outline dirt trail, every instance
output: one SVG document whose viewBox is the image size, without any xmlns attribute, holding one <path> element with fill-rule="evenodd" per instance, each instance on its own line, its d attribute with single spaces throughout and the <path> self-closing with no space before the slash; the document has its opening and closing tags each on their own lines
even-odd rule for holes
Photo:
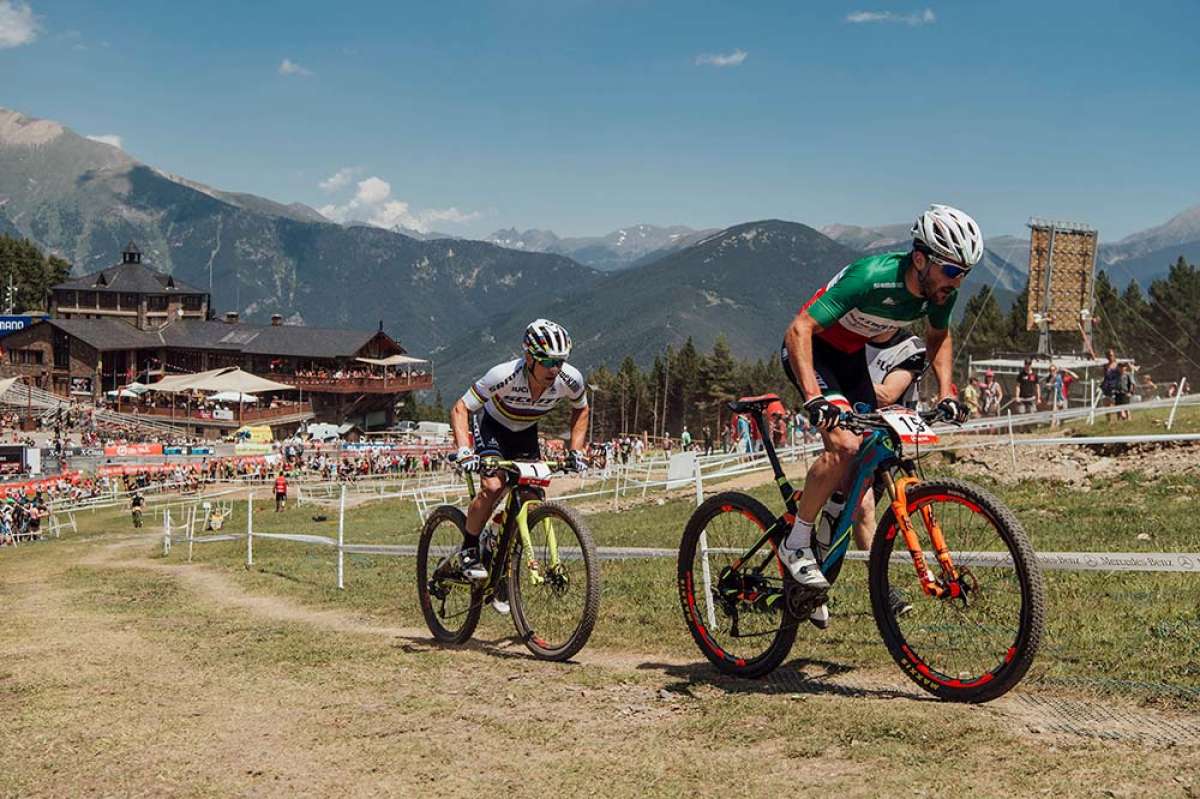
<svg viewBox="0 0 1200 799">
<path fill-rule="evenodd" d="M 957 769 L 1006 793 L 1029 793 L 1024 780 L 1078 761 L 1078 749 L 1100 745 L 1063 733 L 1039 708 L 1014 696 L 980 709 L 933 704 L 894 673 L 861 673 L 837 664 L 793 662 L 762 683 L 718 679 L 694 652 L 681 660 L 588 649 L 576 667 L 536 662 L 511 639 L 455 650 L 433 647 L 424 629 L 377 624 L 348 614 L 247 592 L 225 573 L 197 564 L 172 564 L 149 558 L 155 535 L 30 549 L 0 563 L 0 602 L 10 609 L 0 659 L 0 796 L 125 795 L 129 796 L 358 795 L 471 794 L 498 788 L 511 795 L 573 794 L 592 791 L 601 779 L 608 797 L 775 791 L 781 779 L 855 797 L 903 790 L 919 773 L 896 769 L 885 745 L 876 755 L 862 749 L 862 734 L 914 724 L 930 734 L 948 724 L 962 730 L 1005 730 L 1021 764 L 998 774 L 990 743 L 956 753 Z M 1114 782 L 1102 771 L 1111 754 L 1093 758 L 1106 784 L 1131 789 L 1155 769 L 1162 773 L 1195 753 L 1142 749 L 1137 767 Z M 765 758 L 776 765 L 747 771 L 710 766 Z"/>
<path fill-rule="evenodd" d="M 336 610 L 321 610 L 277 596 L 249 593 L 221 572 L 194 564 L 174 564 L 145 558 L 143 554 L 147 545 L 153 544 L 157 537 L 150 535 L 96 548 L 80 561 L 81 565 L 97 568 L 137 568 L 170 575 L 207 600 L 219 605 L 231 607 L 274 621 L 306 624 L 334 632 L 405 639 L 411 644 L 433 648 L 438 647 L 426 628 L 385 625 Z M 621 669 L 636 669 L 648 662 L 684 666 L 693 661 L 633 653 L 623 653 L 585 648 L 574 660 L 578 664 Z M 482 650 L 502 650 L 514 647 L 520 652 L 526 651 L 515 639 L 503 638 L 492 642 L 476 642 L 466 647 Z"/>
<path fill-rule="evenodd" d="M 406 640 L 410 646 L 439 649 L 425 628 L 384 625 L 339 611 L 317 609 L 276 596 L 248 593 L 223 573 L 208 568 L 148 560 L 138 554 L 138 547 L 151 541 L 140 537 L 96 549 L 80 563 L 95 567 L 148 569 L 169 574 L 208 600 L 275 621 L 302 623 L 335 632 Z M 1191 742 L 1200 744 L 1200 715 L 1158 713 L 1116 703 L 1103 704 L 1050 695 L 1045 690 L 1034 694 L 1018 691 L 986 706 L 988 712 L 1022 734 L 1043 735 L 1080 735 L 1101 738 L 1166 742 L 1170 723 Z M 762 685 L 767 693 L 818 692 L 853 697 L 884 696 L 895 699 L 925 702 L 928 697 L 893 671 L 830 673 L 793 665 L 782 668 Z M 678 658 L 668 656 L 586 648 L 573 660 L 580 665 L 619 671 L 644 671 L 649 663 L 666 678 L 687 674 L 689 679 L 718 683 L 732 683 L 709 670 L 694 656 Z M 514 637 L 472 642 L 465 647 L 486 654 L 512 651 L 519 657 L 527 657 L 524 649 Z M 665 689 L 671 681 L 665 679 L 661 688 Z"/>
</svg>

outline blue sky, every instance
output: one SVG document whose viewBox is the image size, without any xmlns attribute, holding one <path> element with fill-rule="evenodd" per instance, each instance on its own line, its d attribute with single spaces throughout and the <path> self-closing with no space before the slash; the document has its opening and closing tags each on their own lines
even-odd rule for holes
<svg viewBox="0 0 1200 799">
<path fill-rule="evenodd" d="M 891 2 L 656 2 L 633 0 L 498 0 L 494 2 L 88 2 L 0 0 L 0 105 L 58 121 L 84 134 L 117 136 L 131 156 L 216 187 L 324 207 L 337 216 L 395 221 L 465 235 L 481 235 L 505 226 L 550 228 L 562 235 L 599 234 L 637 222 L 708 227 L 773 217 L 819 225 L 835 222 L 874 224 L 905 221 L 932 201 L 957 204 L 977 217 L 987 234 L 1020 232 L 1030 214 L 1087 221 L 1111 241 L 1200 202 L 1200 47 L 1200 2 L 895 3 Z"/>
</svg>

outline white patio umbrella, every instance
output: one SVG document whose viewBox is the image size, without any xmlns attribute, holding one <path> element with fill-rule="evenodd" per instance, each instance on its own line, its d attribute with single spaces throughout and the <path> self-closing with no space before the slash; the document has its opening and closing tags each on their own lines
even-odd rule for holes
<svg viewBox="0 0 1200 799">
<path fill-rule="evenodd" d="M 207 397 L 210 400 L 224 402 L 257 403 L 258 397 L 252 394 L 235 391 L 223 391 Z"/>
</svg>

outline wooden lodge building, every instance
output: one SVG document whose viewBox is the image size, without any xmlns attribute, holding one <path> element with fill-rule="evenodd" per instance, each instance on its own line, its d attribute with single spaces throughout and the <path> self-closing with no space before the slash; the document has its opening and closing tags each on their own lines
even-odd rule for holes
<svg viewBox="0 0 1200 799">
<path fill-rule="evenodd" d="M 150 384 L 165 374 L 197 372 L 231 366 L 301 389 L 291 400 L 301 400 L 319 420 L 376 428 L 394 423 L 394 405 L 402 394 L 433 387 L 431 364 L 407 356 L 404 348 L 380 329 L 372 332 L 283 325 L 281 315 L 273 315 L 271 325 L 244 324 L 234 312 L 216 320 L 209 294 L 142 264 L 140 250 L 130 241 L 118 265 L 53 286 L 49 303 L 50 317 L 0 339 L 5 374 L 27 376 L 35 385 L 65 397 L 86 395 L 92 402 L 136 380 Z M 362 360 L 401 362 L 401 367 L 366 362 Z"/>
</svg>

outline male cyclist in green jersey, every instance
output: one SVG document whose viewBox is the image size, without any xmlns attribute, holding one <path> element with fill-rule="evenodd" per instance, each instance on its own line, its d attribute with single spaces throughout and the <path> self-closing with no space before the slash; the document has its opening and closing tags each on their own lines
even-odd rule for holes
<svg viewBox="0 0 1200 799">
<path fill-rule="evenodd" d="M 962 422 L 967 409 L 951 395 L 952 349 L 949 330 L 950 316 L 961 281 L 983 255 L 983 239 L 977 223 L 965 213 L 945 205 L 933 205 L 913 223 L 911 251 L 865 257 L 844 268 L 802 307 L 787 331 L 781 355 L 785 372 L 801 393 L 809 420 L 821 433 L 825 449 L 809 469 L 793 527 L 778 554 L 795 580 L 816 590 L 829 587 L 811 550 L 813 522 L 829 498 L 845 481 L 860 444 L 859 436 L 837 426 L 839 415 L 859 403 L 875 408 L 876 396 L 865 353 L 865 343 L 927 317 L 926 347 L 931 368 L 939 383 L 939 408 L 946 418 Z M 823 605 L 811 619 L 819 628 L 827 625 L 828 611 Z"/>
</svg>

